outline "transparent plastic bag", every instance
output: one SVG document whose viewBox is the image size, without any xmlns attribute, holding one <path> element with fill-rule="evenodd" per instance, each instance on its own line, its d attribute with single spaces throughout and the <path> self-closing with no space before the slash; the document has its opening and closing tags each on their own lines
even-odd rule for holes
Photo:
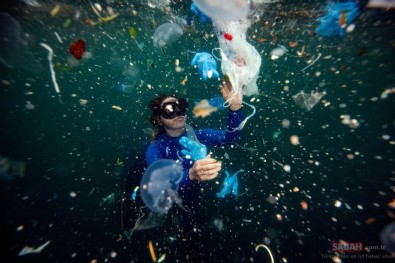
<svg viewBox="0 0 395 263">
<path fill-rule="evenodd" d="M 213 21 L 216 31 L 220 47 L 221 57 L 222 62 L 221 67 L 222 73 L 228 76 L 233 88 L 235 92 L 242 88 L 243 90 L 243 95 L 250 96 L 259 94 L 256 82 L 260 71 L 261 59 L 260 55 L 256 49 L 246 41 L 246 32 L 250 24 L 247 20 L 242 21 L 231 21 L 223 22 Z"/>
</svg>

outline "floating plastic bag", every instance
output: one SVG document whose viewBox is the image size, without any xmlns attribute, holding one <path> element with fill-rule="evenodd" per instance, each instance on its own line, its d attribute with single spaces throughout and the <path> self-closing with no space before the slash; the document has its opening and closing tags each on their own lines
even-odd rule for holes
<svg viewBox="0 0 395 263">
<path fill-rule="evenodd" d="M 250 44 L 246 40 L 246 32 L 250 24 L 248 21 L 242 21 L 218 22 L 214 21 L 213 23 L 216 30 L 220 46 L 221 56 L 222 61 L 221 66 L 222 73 L 228 77 L 232 85 L 233 90 L 236 92 L 243 87 L 243 94 L 246 96 L 250 96 L 259 94 L 256 82 L 260 71 L 261 61 L 261 57 L 257 50 Z"/>
<path fill-rule="evenodd" d="M 217 70 L 217 64 L 215 60 L 211 54 L 204 52 L 200 53 L 196 53 L 191 63 L 192 66 L 197 66 L 201 77 L 203 80 L 207 80 L 207 78 L 212 78 L 210 77 L 218 78 L 219 74 Z"/>
<path fill-rule="evenodd" d="M 331 2 L 326 5 L 325 10 L 328 13 L 324 16 L 319 18 L 320 25 L 317 27 L 316 32 L 318 35 L 325 36 L 344 36 L 346 32 L 346 28 L 348 24 L 349 24 L 360 14 L 359 7 L 355 2 L 336 2 L 338 3 Z"/>
<path fill-rule="evenodd" d="M 249 10 L 250 2 L 249 0 L 194 0 L 194 2 L 199 9 L 206 14 L 213 20 L 222 21 L 235 21 L 246 18 L 248 14 Z"/>
<path fill-rule="evenodd" d="M 199 18 L 200 22 L 204 22 L 211 23 L 211 19 L 197 7 L 195 3 L 192 3 L 190 9 L 194 14 L 196 16 Z"/>
<path fill-rule="evenodd" d="M 311 94 L 307 94 L 303 92 L 305 91 L 300 91 L 300 92 L 292 96 L 292 98 L 297 105 L 301 108 L 305 109 L 308 111 L 309 111 L 319 102 L 322 97 L 326 95 L 326 94 L 325 90 L 324 92 L 312 91 Z"/>
</svg>

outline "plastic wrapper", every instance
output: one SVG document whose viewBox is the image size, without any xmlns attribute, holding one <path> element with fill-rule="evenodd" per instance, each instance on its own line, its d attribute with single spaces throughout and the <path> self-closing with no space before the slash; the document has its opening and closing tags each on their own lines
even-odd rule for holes
<svg viewBox="0 0 395 263">
<path fill-rule="evenodd" d="M 228 77 L 232 85 L 234 91 L 236 92 L 243 87 L 243 95 L 250 96 L 259 94 L 256 82 L 260 71 L 261 62 L 261 58 L 259 53 L 251 44 L 246 41 L 246 32 L 250 24 L 247 20 L 241 21 L 219 22 L 213 21 L 219 42 L 222 62 L 221 65 L 221 72 Z"/>
</svg>

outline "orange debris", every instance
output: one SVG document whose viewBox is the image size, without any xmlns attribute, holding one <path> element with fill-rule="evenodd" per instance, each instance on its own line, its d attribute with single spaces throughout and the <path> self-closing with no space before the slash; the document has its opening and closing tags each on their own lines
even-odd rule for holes
<svg viewBox="0 0 395 263">
<path fill-rule="evenodd" d="M 300 204 L 301 204 L 301 208 L 304 210 L 307 210 L 308 209 L 308 205 L 306 201 L 302 200 Z"/>
<path fill-rule="evenodd" d="M 150 239 L 148 245 L 149 245 L 149 249 L 151 256 L 151 257 L 154 263 L 155 262 L 157 261 L 157 257 L 156 257 L 152 242 Z"/>
<path fill-rule="evenodd" d="M 185 84 L 188 80 L 187 76 L 185 79 L 183 79 L 180 83 L 181 85 L 185 85 Z"/>
<path fill-rule="evenodd" d="M 365 220 L 366 225 L 367 224 L 371 224 L 375 222 L 377 220 L 373 217 L 371 217 Z"/>
</svg>

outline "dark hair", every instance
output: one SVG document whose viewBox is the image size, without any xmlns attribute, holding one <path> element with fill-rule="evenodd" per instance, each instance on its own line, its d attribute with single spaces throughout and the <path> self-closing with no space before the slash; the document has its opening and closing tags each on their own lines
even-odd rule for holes
<svg viewBox="0 0 395 263">
<path fill-rule="evenodd" d="M 164 100 L 170 97 L 172 97 L 178 99 L 180 98 L 177 95 L 173 94 L 160 94 L 150 101 L 149 105 L 149 109 L 152 111 L 151 115 L 148 119 L 152 126 L 153 125 L 156 130 L 155 134 L 153 135 L 153 139 L 157 139 L 160 134 L 165 133 L 165 130 L 162 124 L 161 126 L 159 121 L 161 110 L 161 105 Z"/>
</svg>

